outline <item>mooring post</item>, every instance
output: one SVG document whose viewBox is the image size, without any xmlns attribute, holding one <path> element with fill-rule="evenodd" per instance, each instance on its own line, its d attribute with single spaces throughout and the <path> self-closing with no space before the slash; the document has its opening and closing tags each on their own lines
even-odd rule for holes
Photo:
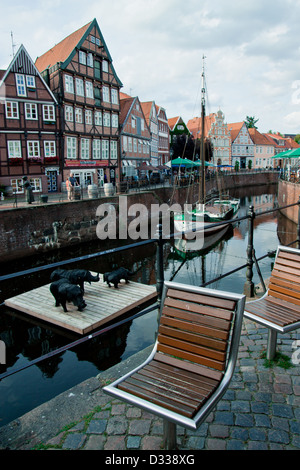
<svg viewBox="0 0 300 470">
<path fill-rule="evenodd" d="M 162 295 L 163 286 L 164 280 L 163 256 L 163 248 L 162 219 L 162 215 L 161 212 L 159 216 L 158 233 L 157 249 L 156 254 L 156 263 L 157 279 L 157 283 L 158 301 L 160 302 Z"/>
<path fill-rule="evenodd" d="M 253 278 L 253 262 L 254 264 L 253 257 L 253 228 L 255 215 L 254 213 L 253 206 L 250 206 L 248 215 L 249 215 L 248 241 L 247 250 L 247 260 L 246 281 L 244 287 L 244 294 L 248 297 L 254 297 L 254 284 L 252 280 Z"/>
<path fill-rule="evenodd" d="M 297 249 L 300 249 L 300 197 L 299 195 L 298 204 L 298 216 L 297 233 Z"/>
</svg>

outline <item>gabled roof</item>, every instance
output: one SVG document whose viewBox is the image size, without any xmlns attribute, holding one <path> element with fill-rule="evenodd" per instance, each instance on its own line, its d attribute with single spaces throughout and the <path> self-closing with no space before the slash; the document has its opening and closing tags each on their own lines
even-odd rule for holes
<svg viewBox="0 0 300 470">
<path fill-rule="evenodd" d="M 125 124 L 126 121 L 130 113 L 134 103 L 136 100 L 136 96 L 135 98 L 131 97 L 127 97 L 129 98 L 124 98 L 120 99 L 120 115 L 119 120 L 121 125 Z"/>
<path fill-rule="evenodd" d="M 275 144 L 274 142 L 272 143 L 265 135 L 260 133 L 257 129 L 253 128 L 248 128 L 249 133 L 254 144 L 259 145 L 269 145 L 267 146 L 273 145 L 275 148 Z"/>
<path fill-rule="evenodd" d="M 200 139 L 202 134 L 202 118 L 200 117 L 195 117 L 191 119 L 187 122 L 187 127 L 195 139 Z M 204 137 L 207 138 L 209 131 L 211 128 L 213 122 L 215 122 L 215 115 L 214 113 L 210 113 L 210 114 L 204 117 Z"/>
<path fill-rule="evenodd" d="M 236 139 L 243 126 L 246 125 L 244 121 L 240 122 L 227 124 L 228 130 L 230 131 L 232 143 Z"/>
<path fill-rule="evenodd" d="M 102 45 L 111 64 L 112 69 L 119 84 L 122 86 L 121 82 L 117 76 L 112 65 L 112 59 L 103 37 L 96 19 L 94 19 L 68 36 L 45 53 L 36 59 L 35 65 L 41 72 L 59 63 L 61 68 L 63 69 L 68 66 L 68 65 L 75 55 L 77 50 L 87 38 L 93 28 L 96 27 Z"/>
<path fill-rule="evenodd" d="M 156 115 L 156 119 L 157 118 L 157 114 L 155 105 L 154 101 L 150 101 L 146 102 L 141 102 L 141 106 L 148 126 L 150 125 L 150 117 L 151 109 L 154 107 Z"/>
<path fill-rule="evenodd" d="M 168 121 L 169 127 L 171 131 L 175 128 L 176 125 L 179 121 L 181 119 L 180 116 L 176 116 L 178 117 L 169 118 Z"/>
<path fill-rule="evenodd" d="M 13 59 L 9 65 L 6 71 L 2 74 L 0 84 L 0 88 L 5 81 L 9 73 L 20 73 L 28 75 L 38 76 L 41 81 L 54 102 L 57 103 L 56 99 L 52 92 L 36 67 L 33 61 L 29 55 L 23 44 L 19 48 Z"/>
</svg>

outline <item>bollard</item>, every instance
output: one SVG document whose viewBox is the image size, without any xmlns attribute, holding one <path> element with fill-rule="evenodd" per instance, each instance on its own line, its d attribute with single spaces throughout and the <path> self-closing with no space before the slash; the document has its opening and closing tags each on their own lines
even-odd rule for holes
<svg viewBox="0 0 300 470">
<path fill-rule="evenodd" d="M 244 294 L 248 297 L 254 297 L 255 290 L 254 289 L 254 284 L 252 280 L 253 278 L 253 262 L 254 264 L 253 255 L 253 226 L 255 216 L 253 206 L 249 206 L 249 224 L 248 235 L 247 256 L 247 260 L 246 281 L 244 287 Z"/>
</svg>

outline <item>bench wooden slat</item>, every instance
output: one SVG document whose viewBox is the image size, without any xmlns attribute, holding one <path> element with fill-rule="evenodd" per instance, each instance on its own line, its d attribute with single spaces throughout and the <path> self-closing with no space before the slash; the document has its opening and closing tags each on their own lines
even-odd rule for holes
<svg viewBox="0 0 300 470">
<path fill-rule="evenodd" d="M 292 290 L 295 294 L 300 294 L 300 284 L 299 282 L 295 282 L 285 276 L 280 278 L 273 275 L 270 279 L 269 288 L 269 290 L 272 290 L 272 285 L 277 286 Z M 300 277 L 299 280 L 300 282 Z"/>
<path fill-rule="evenodd" d="M 293 286 L 283 282 L 281 284 L 277 284 L 273 282 L 271 282 L 269 286 L 269 296 L 276 296 L 280 295 L 287 300 L 297 305 L 299 305 L 300 297 L 300 291 L 298 292 L 293 289 Z"/>
<path fill-rule="evenodd" d="M 153 360 L 144 368 L 159 376 L 166 377 L 167 380 L 170 376 L 182 383 L 183 383 L 185 387 L 187 383 L 191 387 L 195 386 L 197 390 L 209 390 L 217 385 L 218 381 L 184 370 L 176 368 L 167 364 L 161 363 L 157 361 Z"/>
<path fill-rule="evenodd" d="M 259 302 L 247 305 L 247 312 L 251 313 L 276 324 L 281 327 L 289 325 L 295 322 L 300 320 L 300 313 L 287 307 L 288 306 L 278 302 L 273 298 L 266 297 L 265 299 L 259 301 Z"/>
<path fill-rule="evenodd" d="M 211 337 L 214 336 L 215 338 L 224 339 L 224 340 L 228 338 L 228 331 L 220 330 L 215 330 L 212 328 L 206 326 L 198 325 L 191 323 L 187 323 L 181 320 L 170 318 L 163 316 L 161 318 L 161 324 L 164 325 L 170 326 L 176 328 L 182 328 L 188 331 L 193 331 L 199 334 L 201 334 L 206 335 Z"/>
<path fill-rule="evenodd" d="M 157 396 L 166 396 L 173 401 L 178 402 L 179 406 L 186 406 L 192 410 L 198 407 L 199 399 L 201 400 L 205 397 L 199 395 L 198 398 L 194 396 L 192 398 L 189 393 L 184 393 L 183 389 L 167 382 L 160 381 L 156 379 L 150 378 L 144 375 L 137 373 L 132 376 L 125 381 L 124 380 L 124 385 L 132 385 L 140 388 L 147 392 Z"/>
<path fill-rule="evenodd" d="M 183 306 L 177 304 L 175 309 L 171 306 L 165 306 L 163 310 L 162 314 L 166 316 L 176 317 L 185 320 L 198 324 L 207 325 L 216 328 L 220 329 L 229 330 L 231 325 L 230 320 L 220 318 L 216 318 L 212 316 L 206 311 L 192 312 L 190 310 L 179 308 Z"/>
<path fill-rule="evenodd" d="M 118 385 L 119 389 L 137 396 L 157 405 L 163 406 L 163 407 L 172 411 L 181 413 L 184 416 L 188 417 L 192 417 L 195 411 L 190 407 L 186 406 L 183 404 L 180 406 L 178 402 L 171 400 L 169 397 L 161 395 L 157 395 L 153 393 L 136 386 L 129 384 L 125 381 Z"/>
<path fill-rule="evenodd" d="M 180 351 L 180 358 L 189 361 L 209 367 L 213 368 L 220 371 L 224 370 L 225 363 L 210 359 L 203 356 L 198 356 L 198 355 L 191 352 L 184 351 Z M 173 347 L 162 344 L 159 344 L 157 349 L 158 351 L 169 355 L 174 355 L 176 358 L 178 355 L 178 349 Z"/>
<path fill-rule="evenodd" d="M 236 302 L 233 300 L 227 299 L 223 299 L 213 296 L 206 295 L 195 293 L 183 291 L 175 289 L 168 289 L 168 294 L 167 292 L 168 297 L 174 297 L 177 299 L 188 300 L 189 302 L 202 303 L 216 307 L 219 307 L 231 310 L 234 310 Z"/>
<path fill-rule="evenodd" d="M 190 384 L 186 379 L 185 381 L 181 380 L 178 376 L 174 376 L 169 373 L 162 373 L 156 369 L 151 367 L 146 366 L 139 371 L 139 375 L 144 375 L 150 380 L 154 380 L 154 381 L 158 380 L 162 382 L 162 383 L 166 383 L 173 387 L 173 386 L 181 390 L 181 393 L 188 393 L 190 396 L 198 399 L 199 396 L 205 397 L 207 394 L 213 387 L 211 384 L 210 387 L 205 383 L 205 387 L 200 385 L 200 381 L 196 384 L 191 381 Z"/>
<path fill-rule="evenodd" d="M 187 337 L 185 341 L 178 338 L 174 333 L 172 337 L 170 336 L 158 334 L 158 341 L 162 344 L 170 346 L 178 350 L 178 355 L 181 355 L 182 351 L 188 352 L 209 358 L 214 359 L 221 362 L 225 362 L 226 355 L 224 352 L 199 345 L 197 345 L 188 341 Z"/>
<path fill-rule="evenodd" d="M 184 301 L 180 299 L 175 299 L 167 297 L 165 300 L 164 305 L 167 306 L 180 309 L 184 311 L 187 311 L 202 314 L 206 314 L 211 317 L 223 318 L 224 320 L 231 321 L 232 317 L 232 311 L 227 309 L 221 309 L 217 307 L 208 306 L 200 304 Z"/>
<path fill-rule="evenodd" d="M 195 330 L 191 329 L 188 331 L 176 330 L 174 332 L 174 328 L 170 328 L 164 324 L 160 324 L 159 329 L 159 333 L 163 335 L 170 336 L 174 336 L 178 338 L 191 341 L 193 343 L 203 346 L 213 348 L 220 351 L 226 351 L 226 342 L 224 341 L 203 335 L 190 333 L 188 332 L 190 331 L 192 332 Z"/>
</svg>

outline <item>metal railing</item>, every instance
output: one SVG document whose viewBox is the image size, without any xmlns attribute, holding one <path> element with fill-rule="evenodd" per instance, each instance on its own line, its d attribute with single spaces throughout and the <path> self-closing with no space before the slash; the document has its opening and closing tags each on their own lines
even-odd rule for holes
<svg viewBox="0 0 300 470">
<path fill-rule="evenodd" d="M 0 276 L 0 282 L 21 277 L 42 271 L 88 260 L 114 253 L 136 248 L 141 246 L 156 243 L 156 280 L 158 296 L 158 302 L 154 305 L 147 308 L 121 321 L 88 335 L 62 347 L 48 353 L 30 362 L 19 369 L 12 370 L 0 375 L 0 380 L 61 353 L 78 345 L 88 341 L 112 329 L 116 328 L 122 324 L 133 320 L 154 310 L 159 308 L 164 280 L 164 244 L 170 241 L 178 234 L 172 233 L 168 240 L 163 234 L 163 227 L 161 218 L 157 228 L 157 237 L 122 246 L 86 255 L 33 268 L 10 274 Z M 253 280 L 253 265 L 255 264 L 264 289 L 266 288 L 259 269 L 259 261 L 273 254 L 269 252 L 257 259 L 255 255 L 254 242 L 254 219 L 261 216 L 286 209 L 291 207 L 298 206 L 297 238 L 288 245 L 297 244 L 297 248 L 300 248 L 300 197 L 297 203 L 279 207 L 255 214 L 253 206 L 250 206 L 248 214 L 242 217 L 238 217 L 232 220 L 211 224 L 210 227 L 221 226 L 232 224 L 248 219 L 249 221 L 248 231 L 247 262 L 228 272 L 201 285 L 203 287 L 235 273 L 238 271 L 246 268 L 246 279 L 244 289 L 244 294 L 248 297 L 254 297 L 255 291 Z M 3 302 L 0 306 L 4 306 Z"/>
</svg>

